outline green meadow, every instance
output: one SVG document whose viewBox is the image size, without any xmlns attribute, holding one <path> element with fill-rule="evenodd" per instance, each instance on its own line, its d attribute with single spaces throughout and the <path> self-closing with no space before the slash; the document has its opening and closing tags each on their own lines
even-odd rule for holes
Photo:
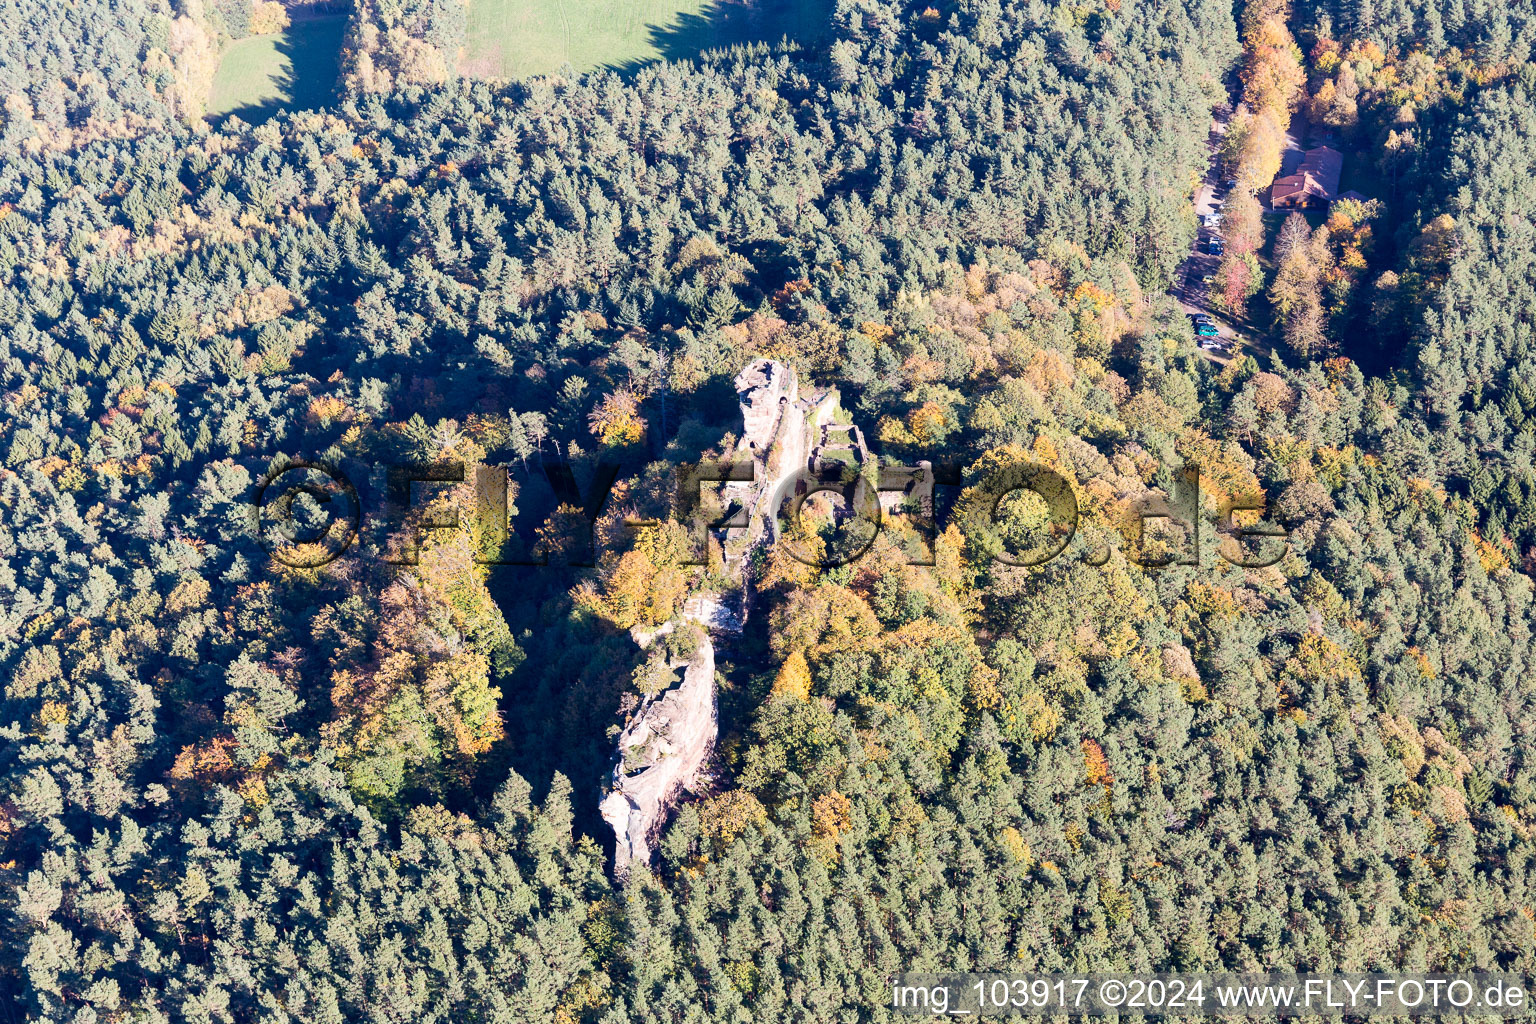
<svg viewBox="0 0 1536 1024">
<path fill-rule="evenodd" d="M 299 109 L 326 105 L 334 100 L 339 64 L 339 54 L 348 19 L 343 15 L 299 19 L 281 33 L 250 37 L 235 41 L 225 50 L 214 79 L 208 110 L 209 116 L 218 117 L 234 113 L 247 121 L 261 121 L 279 109 Z"/>
<path fill-rule="evenodd" d="M 753 41 L 776 42 L 785 35 L 798 42 L 812 41 L 824 31 L 830 6 L 823 0 L 761 0 L 757 3 L 721 3 L 714 0 L 469 0 L 467 45 L 459 69 L 464 74 L 487 78 L 518 78 L 554 73 L 568 62 L 578 73 L 600 67 L 627 68 L 656 60 L 689 58 L 707 50 Z"/>
</svg>

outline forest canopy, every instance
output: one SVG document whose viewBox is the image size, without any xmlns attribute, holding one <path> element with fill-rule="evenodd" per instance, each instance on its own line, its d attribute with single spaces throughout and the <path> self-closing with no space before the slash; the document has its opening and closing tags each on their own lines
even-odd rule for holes
<svg viewBox="0 0 1536 1024">
<path fill-rule="evenodd" d="M 349 11 L 337 103 L 248 122 L 203 117 L 221 52 L 306 12 L 232 0 L 0 0 L 0 989 L 18 1021 L 878 1021 L 895 971 L 1519 970 L 1536 968 L 1533 575 L 1536 570 L 1536 108 L 1530 4 L 991 0 L 837 0 L 825 37 L 617 70 L 496 82 L 461 73 L 465 9 L 457 0 L 360 1 Z M 701 645 L 696 609 L 729 581 L 691 559 L 675 486 L 683 467 L 731 457 L 746 437 L 735 377 L 756 360 L 776 360 L 886 467 L 942 456 L 960 468 L 926 566 L 911 564 L 915 532 L 896 523 L 850 565 L 811 565 L 767 550 L 744 571 L 745 626 L 710 647 L 718 731 L 703 775 L 669 810 L 649 861 L 615 873 L 615 837 L 598 811 L 624 729 L 679 686 Z M 454 462 L 464 477 L 407 491 L 419 557 L 393 560 L 372 506 L 350 551 L 321 565 L 279 560 L 250 510 L 261 485 L 298 459 L 335 465 L 366 495 L 385 495 L 389 466 Z M 1108 523 L 1174 486 L 1186 463 L 1203 474 L 1198 520 L 1214 528 L 1237 503 L 1287 532 L 1285 557 L 1263 568 L 1234 565 L 1208 533 L 1197 564 L 1141 565 Z M 1177 296 L 1199 228 L 1191 201 L 1216 154 L 1235 172 L 1222 274 L 1247 344 L 1225 360 L 1202 348 Z M 1002 466 L 1045 465 L 1073 486 L 1083 523 L 1063 558 L 1017 566 L 993 557 L 1040 527 L 1039 507 L 1018 499 L 978 517 Z M 1264 207 L 1294 126 L 1325 127 L 1370 195 L 1290 216 Z M 481 479 L 506 480 L 505 562 L 484 558 Z M 839 519 L 827 513 L 791 538 L 809 550 L 835 550 Z M 617 474 L 602 506 L 582 505 L 607 465 Z M 560 564 L 591 530 L 590 566 Z"/>
</svg>

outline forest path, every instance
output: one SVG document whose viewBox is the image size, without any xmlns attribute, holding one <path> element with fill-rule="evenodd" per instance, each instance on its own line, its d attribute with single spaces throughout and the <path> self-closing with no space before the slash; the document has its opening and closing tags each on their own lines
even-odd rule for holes
<svg viewBox="0 0 1536 1024">
<path fill-rule="evenodd" d="M 1235 109 L 1231 98 L 1241 89 L 1235 73 L 1225 82 L 1229 99 L 1215 108 L 1206 142 L 1207 152 L 1206 172 L 1193 197 L 1198 229 L 1188 254 L 1178 270 L 1172 294 L 1187 315 L 1202 313 L 1210 315 L 1218 330 L 1216 341 L 1225 346 L 1225 352 L 1202 348 L 1200 353 L 1222 366 L 1231 361 L 1238 333 L 1215 310 L 1210 298 L 1210 287 L 1218 283 L 1212 280 L 1208 286 L 1205 278 L 1216 273 L 1222 258 L 1208 251 L 1210 240 L 1221 235 L 1219 229 L 1204 227 L 1204 216 L 1219 211 L 1218 199 L 1225 190 L 1221 186 L 1217 157 Z"/>
</svg>

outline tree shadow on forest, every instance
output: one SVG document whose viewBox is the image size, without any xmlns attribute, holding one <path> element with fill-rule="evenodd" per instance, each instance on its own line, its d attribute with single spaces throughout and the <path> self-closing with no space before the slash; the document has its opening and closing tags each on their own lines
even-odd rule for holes
<svg viewBox="0 0 1536 1024">
<path fill-rule="evenodd" d="M 712 0 L 696 14 L 682 14 L 666 24 L 648 26 L 648 39 L 663 60 L 674 61 L 697 59 L 716 51 L 749 44 L 765 44 L 772 47 L 786 41 L 794 48 L 815 48 L 828 34 L 833 5 L 831 0 Z M 606 68 L 627 77 L 656 62 L 646 59 L 607 64 Z"/>
<path fill-rule="evenodd" d="M 256 103 L 248 103 L 208 117 L 217 126 L 234 116 L 249 124 L 261 124 L 281 111 L 310 109 L 333 105 L 338 100 L 341 65 L 341 50 L 349 16 L 341 13 L 296 18 L 288 29 L 279 36 L 275 47 L 279 56 L 286 59 L 290 73 L 274 81 L 280 94 Z"/>
<path fill-rule="evenodd" d="M 507 564 L 493 569 L 486 585 L 527 658 L 513 671 L 497 680 L 506 735 L 480 762 L 474 795 L 486 802 L 513 770 L 531 785 L 536 799 L 543 800 L 557 771 L 572 782 L 574 829 L 596 840 L 612 857 L 614 834 L 598 813 L 599 798 L 614 766 L 616 728 L 624 723 L 624 696 L 633 693 L 632 674 L 643 652 L 627 632 L 607 627 L 572 605 L 571 591 L 595 575 L 591 568 Z M 715 440 L 739 424 L 739 404 L 731 376 L 714 376 L 692 395 L 674 398 L 670 416 L 691 421 L 697 428 L 684 434 Z M 507 559 L 523 560 L 537 539 L 535 531 L 555 509 L 558 499 L 533 459 L 528 468 L 513 466 L 516 512 L 512 528 L 517 537 L 508 548 Z M 621 467 L 620 479 L 635 480 L 658 451 Z M 680 439 L 682 447 L 665 454 L 666 459 L 692 461 L 703 451 Z M 721 706 L 732 726 L 747 716 L 726 693 Z M 580 494 L 591 494 L 591 481 L 578 469 L 576 483 Z M 736 645 L 732 658 L 740 658 L 745 645 Z M 658 409 L 647 410 L 659 426 Z M 752 650 L 767 650 L 765 639 Z"/>
</svg>

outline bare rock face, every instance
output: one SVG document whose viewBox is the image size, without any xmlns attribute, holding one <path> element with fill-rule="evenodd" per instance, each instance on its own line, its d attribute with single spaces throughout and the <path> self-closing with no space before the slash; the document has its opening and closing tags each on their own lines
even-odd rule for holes
<svg viewBox="0 0 1536 1024">
<path fill-rule="evenodd" d="M 650 863 L 654 841 L 669 812 L 685 792 L 696 786 L 713 749 L 718 729 L 715 686 L 715 659 L 712 641 L 705 635 L 684 670 L 682 682 L 642 705 L 618 737 L 618 761 L 611 775 L 611 786 L 598 810 L 616 833 L 614 872 L 619 878 L 627 874 L 631 862 Z"/>
<path fill-rule="evenodd" d="M 758 452 L 764 452 L 774 441 L 782 412 L 796 405 L 799 397 L 797 378 L 790 368 L 773 360 L 759 359 L 749 364 L 734 380 L 744 424 L 744 437 L 750 447 Z"/>
<path fill-rule="evenodd" d="M 734 379 L 743 418 L 743 435 L 736 454 L 751 457 L 756 465 L 754 482 L 746 487 L 742 501 L 748 512 L 749 523 L 742 533 L 752 547 L 776 538 L 778 505 L 787 484 L 810 465 L 812 453 L 827 426 L 838 403 L 837 391 L 802 393 L 795 370 L 772 359 L 758 359 L 751 363 Z M 726 552 L 726 570 L 738 583 L 742 562 L 742 552 Z"/>
<path fill-rule="evenodd" d="M 681 621 L 702 625 L 700 644 L 685 665 L 682 682 L 644 702 L 619 734 L 614 767 L 598 810 L 616 833 L 615 877 L 624 877 L 633 863 L 650 863 L 655 842 L 669 814 L 686 793 L 699 789 L 717 736 L 714 644 L 706 630 L 723 641 L 740 631 L 749 614 L 752 589 L 742 579 L 752 549 L 773 540 L 778 501 L 798 473 L 807 467 L 813 447 L 823 436 L 838 401 L 836 392 L 814 393 L 802 399 L 795 371 L 780 362 L 761 358 L 749 364 L 735 380 L 744 423 L 736 455 L 750 457 L 755 467 L 753 482 L 737 484 L 736 501 L 747 511 L 747 526 L 730 528 L 717 538 L 722 542 L 726 577 L 733 582 L 724 593 L 695 595 L 686 600 Z M 681 625 L 676 619 L 654 630 L 634 632 L 635 641 L 645 648 Z"/>
</svg>

